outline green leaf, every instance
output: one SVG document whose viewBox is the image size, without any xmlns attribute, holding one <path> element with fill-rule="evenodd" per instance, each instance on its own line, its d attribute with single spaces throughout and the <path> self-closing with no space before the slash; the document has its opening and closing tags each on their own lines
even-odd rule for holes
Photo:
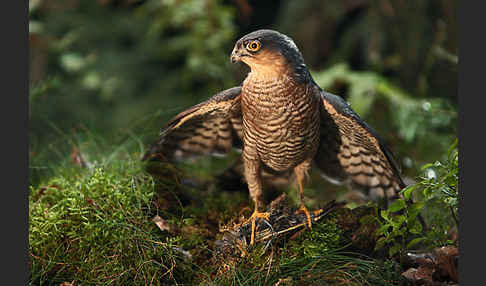
<svg viewBox="0 0 486 286">
<path fill-rule="evenodd" d="M 389 248 L 389 256 L 391 257 L 393 256 L 401 250 L 401 248 L 399 244 L 395 244 Z"/>
<path fill-rule="evenodd" d="M 406 216 L 404 215 L 396 215 L 392 218 L 391 223 L 394 228 L 399 228 L 406 220 Z"/>
<path fill-rule="evenodd" d="M 390 222 L 390 219 L 388 215 L 389 212 L 386 210 L 381 210 L 380 213 L 381 217 L 387 221 Z"/>
<path fill-rule="evenodd" d="M 375 251 L 380 249 L 384 247 L 383 246 L 386 244 L 386 240 L 387 241 L 385 237 L 380 237 L 376 242 L 375 248 L 374 249 Z"/>
<path fill-rule="evenodd" d="M 378 236 L 379 235 L 382 234 L 386 234 L 388 230 L 390 227 L 390 225 L 388 224 L 384 224 L 386 225 L 382 225 L 377 231 Z"/>
<path fill-rule="evenodd" d="M 423 193 L 427 200 L 431 199 L 432 195 L 433 195 L 433 191 L 431 186 L 427 186 L 423 191 Z"/>
<path fill-rule="evenodd" d="M 422 231 L 422 226 L 420 222 L 416 219 L 412 219 L 414 220 L 409 220 L 409 232 L 413 234 L 420 234 Z"/>
<path fill-rule="evenodd" d="M 420 212 L 424 205 L 424 203 L 422 202 L 418 202 L 413 204 L 408 208 L 408 214 L 409 220 L 412 219 L 416 218 L 417 216 Z"/>
<path fill-rule="evenodd" d="M 408 249 L 418 244 L 419 243 L 420 243 L 427 240 L 427 238 L 425 237 L 419 237 L 414 239 L 408 243 L 406 248 Z"/>
<path fill-rule="evenodd" d="M 360 218 L 360 224 L 370 224 L 375 222 L 376 220 L 376 216 L 374 215 L 367 215 Z"/>
<path fill-rule="evenodd" d="M 449 147 L 448 151 L 448 155 L 451 156 L 452 152 L 457 148 L 458 144 L 458 138 L 456 138 L 452 145 Z"/>
<path fill-rule="evenodd" d="M 403 236 L 405 234 L 406 230 L 405 228 L 399 227 L 394 227 L 392 231 L 390 232 L 389 236 L 390 238 L 394 238 L 399 236 Z"/>
<path fill-rule="evenodd" d="M 421 172 L 427 169 L 428 168 L 434 167 L 436 165 L 433 163 L 429 163 L 424 165 L 420 168 L 420 170 Z"/>
<path fill-rule="evenodd" d="M 417 186 L 416 183 L 415 185 L 411 185 L 406 187 L 406 188 L 401 191 L 403 195 L 406 200 L 409 200 L 413 191 L 414 191 Z"/>
<path fill-rule="evenodd" d="M 405 201 L 401 199 L 397 199 L 389 206 L 388 211 L 391 212 L 396 212 L 405 208 L 406 206 L 406 205 Z"/>
</svg>

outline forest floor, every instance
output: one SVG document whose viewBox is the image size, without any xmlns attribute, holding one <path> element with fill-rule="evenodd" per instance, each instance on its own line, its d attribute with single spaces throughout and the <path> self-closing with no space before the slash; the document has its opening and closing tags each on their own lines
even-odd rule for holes
<svg viewBox="0 0 486 286">
<path fill-rule="evenodd" d="M 75 148 L 70 159 L 71 163 L 62 167 L 53 175 L 30 187 L 29 206 L 30 285 L 309 285 L 457 285 L 457 247 L 447 247 L 427 252 L 389 255 L 389 248 L 377 248 L 378 230 L 382 225 L 378 219 L 379 208 L 373 203 L 351 206 L 333 201 L 321 202 L 321 208 L 313 208 L 313 222 L 311 230 L 305 225 L 305 215 L 295 212 L 297 203 L 284 192 L 276 193 L 267 202 L 270 219 L 257 221 L 255 245 L 250 245 L 250 226 L 247 220 L 253 209 L 244 183 L 228 189 L 220 182 L 191 177 L 183 170 L 171 164 L 163 163 L 148 166 L 139 160 L 139 154 L 131 154 L 100 163 L 90 162 Z"/>
</svg>

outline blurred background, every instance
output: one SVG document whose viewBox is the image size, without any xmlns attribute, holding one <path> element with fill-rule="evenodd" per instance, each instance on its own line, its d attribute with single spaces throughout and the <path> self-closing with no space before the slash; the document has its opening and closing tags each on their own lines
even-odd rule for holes
<svg viewBox="0 0 486 286">
<path fill-rule="evenodd" d="M 262 28 L 275 29 L 292 37 L 301 51 L 316 82 L 325 90 L 343 96 L 358 114 L 380 134 L 400 160 L 406 180 L 414 180 L 423 164 L 443 159 L 457 136 L 457 88 L 458 54 L 457 1 L 445 0 L 427 1 L 383 0 L 311 0 L 287 1 L 210 0 L 29 0 L 29 124 L 30 184 L 34 184 L 49 173 L 51 166 L 67 161 L 79 160 L 78 150 L 87 149 L 101 141 L 112 149 L 122 148 L 142 154 L 146 145 L 154 141 L 160 130 L 172 116 L 190 106 L 208 98 L 219 91 L 240 84 L 248 70 L 243 65 L 230 65 L 229 55 L 236 40 L 247 33 Z"/>
</svg>

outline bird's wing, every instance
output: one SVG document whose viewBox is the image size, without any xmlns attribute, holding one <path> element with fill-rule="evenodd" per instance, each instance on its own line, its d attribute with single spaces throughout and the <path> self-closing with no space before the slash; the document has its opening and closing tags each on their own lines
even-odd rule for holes
<svg viewBox="0 0 486 286">
<path fill-rule="evenodd" d="M 320 144 L 314 160 L 318 167 L 330 181 L 342 182 L 349 181 L 355 185 L 369 190 L 374 189 L 386 194 L 396 196 L 398 191 L 405 186 L 400 176 L 400 167 L 390 150 L 385 145 L 376 132 L 363 121 L 359 117 L 341 97 L 320 90 L 320 95 L 322 103 L 321 116 L 321 127 Z"/>
<path fill-rule="evenodd" d="M 234 87 L 223 91 L 215 95 L 209 99 L 186 110 L 180 113 L 173 118 L 162 132 L 158 140 L 150 145 L 142 160 L 168 160 L 170 161 L 184 158 L 195 155 L 204 155 L 218 153 L 227 153 L 233 146 L 241 148 L 242 128 L 242 122 L 240 102 L 241 87 Z"/>
</svg>

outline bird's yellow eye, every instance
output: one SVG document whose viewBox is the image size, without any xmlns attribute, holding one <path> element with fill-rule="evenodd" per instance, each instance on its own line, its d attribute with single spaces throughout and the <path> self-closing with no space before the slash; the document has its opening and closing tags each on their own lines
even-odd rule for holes
<svg viewBox="0 0 486 286">
<path fill-rule="evenodd" d="M 257 40 L 252 40 L 247 43 L 247 46 L 246 46 L 249 51 L 255 52 L 259 50 L 261 46 L 260 42 Z"/>
</svg>

